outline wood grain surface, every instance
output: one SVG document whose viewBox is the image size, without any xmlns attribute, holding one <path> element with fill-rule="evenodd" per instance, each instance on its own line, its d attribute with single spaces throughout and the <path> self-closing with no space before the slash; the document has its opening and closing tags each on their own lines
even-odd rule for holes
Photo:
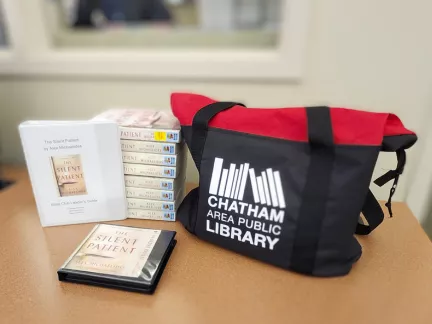
<svg viewBox="0 0 432 324">
<path fill-rule="evenodd" d="M 363 251 L 363 256 L 347 276 L 336 278 L 313 278 L 297 274 L 268 265 L 223 249 L 200 240 L 190 234 L 178 223 L 137 220 L 129 220 L 112 223 L 151 228 L 176 230 L 178 242 L 154 295 L 146 295 L 58 281 L 56 271 L 84 238 L 95 224 L 88 224 L 41 228 L 26 169 L 9 167 L 4 174 L 9 178 L 17 179 L 17 183 L 0 193 L 0 323 L 54 323 L 58 324 L 77 323 L 293 323 L 327 323 L 331 324 L 380 323 L 399 324 L 432 323 L 432 244 L 406 205 L 401 203 L 394 203 L 395 218 L 385 220 L 384 224 L 370 236 L 359 238 Z"/>
</svg>

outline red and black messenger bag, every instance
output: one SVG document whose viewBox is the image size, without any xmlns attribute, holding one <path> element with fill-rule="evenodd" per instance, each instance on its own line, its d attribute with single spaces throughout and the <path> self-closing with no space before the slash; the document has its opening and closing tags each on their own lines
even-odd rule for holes
<svg viewBox="0 0 432 324">
<path fill-rule="evenodd" d="M 397 167 L 374 181 L 379 187 L 392 180 L 394 182 L 386 205 L 392 216 L 391 201 L 406 160 L 405 150 L 411 147 L 418 139 L 413 132 L 405 128 L 397 116 L 387 113 L 376 113 L 342 108 L 314 107 L 269 109 L 247 108 L 243 104 L 232 102 L 218 102 L 204 96 L 178 93 L 172 95 L 171 101 L 173 113 L 180 121 L 184 138 L 199 172 L 199 186 L 188 194 L 178 210 L 177 217 L 188 231 L 207 241 L 237 252 L 289 270 L 309 275 L 326 277 L 345 275 L 360 257 L 363 250 L 353 234 L 368 235 L 384 220 L 383 210 L 369 189 L 372 174 L 380 151 L 395 152 L 397 157 Z M 361 212 L 366 221 L 361 221 Z"/>
</svg>

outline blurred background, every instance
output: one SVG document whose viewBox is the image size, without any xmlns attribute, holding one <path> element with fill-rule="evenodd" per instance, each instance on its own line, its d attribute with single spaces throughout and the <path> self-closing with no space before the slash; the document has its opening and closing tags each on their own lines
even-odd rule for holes
<svg viewBox="0 0 432 324">
<path fill-rule="evenodd" d="M 276 46 L 281 17 L 280 13 L 283 0 L 125 0 L 46 0 L 46 16 L 49 23 L 54 45 L 61 47 L 171 47 L 179 47 L 191 46 L 195 47 L 250 48 L 267 48 Z"/>
<path fill-rule="evenodd" d="M 0 5 L 0 48 L 5 47 L 7 44 L 7 40 L 6 35 L 7 35 L 5 22 L 4 19 L 4 14 L 3 9 Z"/>
<path fill-rule="evenodd" d="M 169 96 L 173 90 L 200 93 L 221 100 L 241 101 L 250 107 L 281 107 L 313 105 L 327 105 L 396 113 L 406 125 L 418 133 L 420 141 L 408 154 L 408 164 L 394 200 L 406 201 L 424 226 L 432 229 L 432 170 L 429 165 L 432 158 L 430 122 L 432 115 L 432 43 L 430 33 L 432 29 L 432 0 L 372 0 L 355 1 L 337 0 L 309 0 L 308 13 L 304 17 L 292 16 L 291 19 L 305 19 L 307 27 L 303 42 L 301 74 L 299 78 L 204 78 L 185 76 L 167 77 L 101 75 L 40 73 L 9 73 L 7 60 L 2 60 L 2 55 L 19 43 L 21 47 L 20 57 L 33 59 L 43 54 L 39 36 L 25 38 L 30 44 L 22 44 L 19 27 L 13 34 L 11 25 L 26 26 L 30 36 L 34 26 L 42 25 L 51 49 L 82 59 L 85 53 L 96 49 L 101 51 L 101 62 L 105 53 L 112 53 L 116 50 L 131 49 L 144 52 L 149 50 L 159 53 L 175 53 L 179 49 L 186 49 L 191 53 L 201 50 L 209 50 L 217 54 L 223 50 L 231 51 L 246 50 L 250 55 L 264 51 L 275 51 L 275 56 L 284 59 L 285 52 L 279 52 L 283 35 L 296 38 L 290 32 L 285 8 L 291 0 L 33 0 L 0 0 L 14 10 L 13 3 L 19 2 L 21 6 L 31 8 L 24 19 L 16 12 L 0 7 L 0 131 L 0 163 L 22 164 L 24 160 L 16 125 L 27 119 L 87 119 L 102 111 L 112 107 L 140 107 L 170 110 Z M 381 154 L 375 170 L 374 178 L 395 167 L 396 161 L 394 154 Z M 372 186 L 374 193 L 381 199 L 387 199 L 389 188 Z M 197 181 L 197 173 L 189 159 L 188 181 Z M 130 57 L 126 54 L 120 59 L 129 63 Z M 226 70 L 236 63 L 227 60 Z M 41 12 L 33 17 L 30 13 Z M 12 17 L 5 14 L 12 11 Z"/>
</svg>

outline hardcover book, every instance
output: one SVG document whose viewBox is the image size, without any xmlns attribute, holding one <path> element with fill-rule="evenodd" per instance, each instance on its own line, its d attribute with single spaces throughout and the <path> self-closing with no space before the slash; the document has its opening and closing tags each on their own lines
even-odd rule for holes
<svg viewBox="0 0 432 324">
<path fill-rule="evenodd" d="M 174 231 L 160 230 L 103 224 L 98 224 L 93 229 L 57 272 L 60 281 L 81 283 L 146 293 L 153 293 L 164 270 L 165 266 L 176 243 Z"/>
<path fill-rule="evenodd" d="M 154 177 L 173 178 L 173 179 L 177 178 L 178 173 L 176 167 L 157 166 L 151 165 L 142 165 L 138 164 L 124 163 L 124 175 L 138 175 L 150 177 Z"/>
<path fill-rule="evenodd" d="M 128 209 L 128 218 L 143 219 L 152 220 L 173 221 L 177 220 L 176 219 L 176 212 L 166 211 L 140 210 L 142 209 Z"/>
<path fill-rule="evenodd" d="M 123 139 L 139 140 L 146 141 L 167 142 L 178 143 L 181 141 L 181 137 L 180 130 L 170 130 L 158 129 L 136 128 L 120 127 L 120 138 Z"/>
<path fill-rule="evenodd" d="M 148 153 L 128 152 L 122 152 L 123 160 L 125 163 L 140 164 L 154 165 L 167 166 L 177 166 L 179 163 L 179 155 L 175 155 L 153 154 Z"/>
<path fill-rule="evenodd" d="M 180 192 L 176 193 L 175 191 L 166 190 L 152 189 L 144 188 L 126 187 L 126 197 L 131 198 L 136 198 L 152 200 L 173 201 L 177 198 L 175 197 L 180 195 L 179 194 Z"/>
<path fill-rule="evenodd" d="M 127 198 L 127 203 L 128 209 L 140 209 L 144 210 L 165 211 L 176 211 L 182 200 L 180 198 L 175 201 L 171 202 L 167 201 L 153 200 L 142 199 L 132 198 Z"/>
<path fill-rule="evenodd" d="M 141 141 L 133 140 L 121 140 L 121 146 L 123 152 L 138 152 L 147 153 L 173 155 L 178 154 L 180 149 L 181 144 L 166 143 L 158 142 Z"/>
<path fill-rule="evenodd" d="M 121 220 L 126 218 L 125 188 L 118 126 L 113 122 L 84 121 L 80 122 L 33 121 L 23 122 L 19 127 L 20 134 L 32 186 L 42 226 L 50 226 L 101 221 Z"/>
<path fill-rule="evenodd" d="M 116 122 L 120 127 L 120 139 L 161 142 L 181 143 L 180 125 L 178 120 L 168 111 L 161 111 L 141 109 L 111 109 L 95 117 L 94 120 L 108 120 Z"/>
<path fill-rule="evenodd" d="M 130 175 L 125 175 L 124 177 L 126 186 L 130 187 L 145 188 L 154 189 L 171 190 L 176 191 L 183 186 L 184 180 L 183 176 L 176 179 L 160 178 L 140 176 Z"/>
</svg>

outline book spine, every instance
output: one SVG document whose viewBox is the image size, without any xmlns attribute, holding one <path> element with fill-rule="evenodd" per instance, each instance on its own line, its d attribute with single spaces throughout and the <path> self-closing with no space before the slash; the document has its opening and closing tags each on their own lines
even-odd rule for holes
<svg viewBox="0 0 432 324">
<path fill-rule="evenodd" d="M 129 209 L 149 210 L 158 211 L 175 211 L 177 206 L 175 202 L 163 201 L 153 200 L 134 198 L 127 198 L 127 205 Z"/>
<path fill-rule="evenodd" d="M 167 143 L 152 142 L 132 140 L 121 140 L 121 146 L 123 152 L 135 152 L 148 153 L 159 154 L 174 155 L 178 153 L 179 149 L 179 144 Z"/>
<path fill-rule="evenodd" d="M 124 174 L 129 175 L 138 175 L 150 177 L 158 177 L 169 178 L 176 179 L 177 175 L 176 167 L 157 166 L 151 165 L 142 165 L 138 164 L 124 163 Z"/>
<path fill-rule="evenodd" d="M 129 219 L 130 218 L 143 219 L 156 220 L 171 221 L 175 221 L 176 217 L 176 213 L 175 212 L 163 211 L 141 210 L 133 209 L 129 209 L 127 214 Z"/>
<path fill-rule="evenodd" d="M 178 180 L 163 178 L 158 178 L 138 176 L 129 175 L 125 175 L 125 184 L 127 187 L 146 188 L 150 189 L 171 190 L 177 190 L 178 184 Z"/>
<path fill-rule="evenodd" d="M 155 129 L 147 128 L 125 127 L 120 127 L 120 139 L 133 140 L 149 141 L 158 142 L 179 143 L 181 140 L 180 130 L 173 130 Z"/>
<path fill-rule="evenodd" d="M 151 154 L 147 153 L 127 152 L 122 152 L 123 161 L 127 163 L 137 164 L 135 163 L 142 164 L 156 165 L 167 166 L 176 166 L 178 162 L 178 158 L 177 155 L 171 155 Z"/>
<path fill-rule="evenodd" d="M 140 188 L 130 187 L 126 187 L 126 196 L 129 198 L 137 198 L 154 200 L 173 201 L 175 200 L 175 195 L 174 191 L 168 191 L 156 189 Z"/>
</svg>

